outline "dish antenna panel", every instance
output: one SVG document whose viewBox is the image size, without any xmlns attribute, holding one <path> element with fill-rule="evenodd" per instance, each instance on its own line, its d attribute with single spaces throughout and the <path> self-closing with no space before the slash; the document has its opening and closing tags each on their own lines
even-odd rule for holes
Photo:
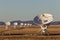
<svg viewBox="0 0 60 40">
<path fill-rule="evenodd" d="M 47 25 L 45 24 L 48 24 L 53 21 L 53 15 L 48 13 L 45 13 L 41 15 L 38 15 L 39 20 L 43 21 L 42 22 L 41 28 L 43 33 L 45 33 L 47 28 Z"/>
</svg>

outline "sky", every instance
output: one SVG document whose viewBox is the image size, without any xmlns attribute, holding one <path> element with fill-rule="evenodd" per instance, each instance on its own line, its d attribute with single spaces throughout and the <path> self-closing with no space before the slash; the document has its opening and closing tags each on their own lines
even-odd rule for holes
<svg viewBox="0 0 60 40">
<path fill-rule="evenodd" d="M 7 21 L 20 20 L 24 20 L 22 21 L 29 20 L 33 20 L 35 16 L 39 15 L 43 13 L 47 13 L 47 12 L 52 14 L 54 16 L 54 20 L 59 21 L 60 21 L 60 0 L 0 0 L 0 21 Z"/>
</svg>

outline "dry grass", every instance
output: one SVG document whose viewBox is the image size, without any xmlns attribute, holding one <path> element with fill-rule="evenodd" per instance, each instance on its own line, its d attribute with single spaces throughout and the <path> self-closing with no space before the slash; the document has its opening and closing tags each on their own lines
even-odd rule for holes
<svg viewBox="0 0 60 40">
<path fill-rule="evenodd" d="M 41 35 L 41 28 L 38 26 L 27 26 L 25 27 L 23 26 L 24 27 L 16 26 L 16 28 L 10 26 L 7 30 L 5 27 L 0 26 L 0 34 L 2 34 L 0 37 L 1 40 L 60 40 L 60 35 L 57 35 L 58 34 L 60 34 L 60 25 L 56 26 L 57 25 L 53 26 L 49 26 L 47 30 L 46 34 L 48 33 L 49 34 L 56 34 L 56 35 L 52 35 L 54 36 L 50 35 L 46 36 L 46 35 Z M 6 35 L 4 37 L 4 34 L 26 34 L 24 35 L 26 36 L 22 35 L 10 35 L 6 36 Z M 37 34 L 39 35 L 36 35 Z"/>
<path fill-rule="evenodd" d="M 18 26 L 15 28 L 10 26 L 7 30 L 5 27 L 0 27 L 0 34 L 41 34 L 41 28 L 38 26 L 30 26 L 22 27 Z M 45 33 L 52 34 L 60 34 L 60 26 L 50 26 L 47 28 L 47 32 Z"/>
<path fill-rule="evenodd" d="M 60 40 L 60 35 L 58 36 L 29 36 L 31 35 L 27 36 L 21 35 L 23 36 L 19 35 L 12 35 L 14 36 L 11 35 L 9 36 L 0 36 L 0 40 Z"/>
</svg>

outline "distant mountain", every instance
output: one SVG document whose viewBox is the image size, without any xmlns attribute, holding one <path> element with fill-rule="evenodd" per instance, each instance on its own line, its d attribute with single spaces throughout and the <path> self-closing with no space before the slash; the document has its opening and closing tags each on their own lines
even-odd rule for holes
<svg viewBox="0 0 60 40">
<path fill-rule="evenodd" d="M 55 22 L 51 22 L 50 25 L 60 25 L 60 21 L 53 21 Z"/>
<path fill-rule="evenodd" d="M 29 24 L 35 25 L 40 24 L 41 24 L 41 21 L 38 21 L 38 19 L 34 18 L 34 20 L 23 21 L 19 20 L 12 21 L 10 22 L 12 26 L 13 25 L 14 25 L 15 22 L 19 23 L 17 24 L 20 25 L 21 23 L 26 24 L 24 23 Z M 60 21 L 55 21 L 50 23 L 48 24 L 50 25 L 60 25 Z M 1 21 L 0 20 L 0 25 L 6 25 L 5 22 Z"/>
<path fill-rule="evenodd" d="M 0 25 L 5 25 L 5 22 L 0 21 Z"/>
<path fill-rule="evenodd" d="M 15 22 L 17 22 L 19 26 L 21 23 L 26 24 L 24 23 L 29 24 L 35 25 L 40 24 L 42 23 L 38 23 L 41 22 L 41 21 L 38 22 L 37 19 L 32 20 L 26 21 L 17 20 L 9 22 L 12 24 L 10 25 L 14 25 Z M 50 23 L 48 24 L 50 25 L 60 25 L 60 21 L 55 21 Z M 0 25 L 6 25 L 5 22 L 1 21 L 0 20 Z"/>
</svg>

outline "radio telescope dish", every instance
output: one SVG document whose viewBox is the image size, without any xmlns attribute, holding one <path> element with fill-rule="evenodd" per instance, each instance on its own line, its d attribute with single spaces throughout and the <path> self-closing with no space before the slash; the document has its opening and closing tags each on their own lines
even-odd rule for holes
<svg viewBox="0 0 60 40">
<path fill-rule="evenodd" d="M 42 24 L 47 24 L 53 21 L 53 15 L 48 13 L 44 13 L 44 14 L 38 16 L 38 17 L 42 22 Z"/>
<path fill-rule="evenodd" d="M 15 26 L 19 24 L 17 23 L 16 21 L 14 24 Z"/>
<path fill-rule="evenodd" d="M 9 27 L 11 23 L 9 22 L 4 23 L 6 24 L 6 31 L 8 29 L 8 25 Z"/>
<path fill-rule="evenodd" d="M 53 21 L 53 15 L 49 13 L 45 13 L 41 15 L 38 15 L 39 20 L 43 21 L 42 22 L 41 28 L 43 33 L 45 33 L 47 28 L 47 25 L 45 24 L 48 24 Z"/>
<path fill-rule="evenodd" d="M 22 26 L 23 24 L 24 23 L 19 24 Z"/>
<path fill-rule="evenodd" d="M 25 24 L 22 23 L 20 23 L 20 27 L 21 27 Z"/>
<path fill-rule="evenodd" d="M 10 22 L 6 22 L 6 25 L 9 26 L 10 24 Z"/>
<path fill-rule="evenodd" d="M 24 26 L 28 25 L 26 24 L 25 22 Z"/>
<path fill-rule="evenodd" d="M 18 24 L 16 21 L 14 24 L 14 27 L 15 29 Z"/>
</svg>

